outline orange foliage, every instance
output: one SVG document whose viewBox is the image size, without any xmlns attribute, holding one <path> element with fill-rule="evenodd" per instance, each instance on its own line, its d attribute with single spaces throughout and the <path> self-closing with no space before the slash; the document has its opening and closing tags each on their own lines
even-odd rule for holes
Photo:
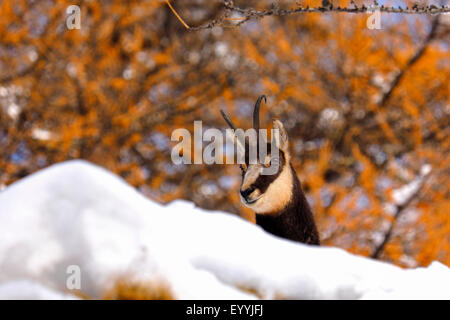
<svg viewBox="0 0 450 320">
<path fill-rule="evenodd" d="M 180 126 L 192 131 L 194 120 L 203 120 L 203 127 L 226 127 L 219 113 L 220 106 L 237 115 L 237 126 L 250 127 L 251 106 L 258 95 L 265 93 L 269 98 L 262 112 L 263 122 L 275 117 L 283 121 L 289 133 L 294 164 L 313 208 L 324 245 L 338 246 L 359 254 L 372 255 L 393 222 L 392 233 L 379 258 L 404 266 L 426 265 L 436 259 L 450 266 L 450 161 L 448 155 L 450 144 L 449 78 L 448 19 L 441 22 L 434 37 L 418 60 L 409 66 L 410 60 L 423 44 L 430 29 L 432 17 L 407 15 L 382 15 L 382 30 L 366 29 L 366 15 L 334 14 L 308 14 L 252 20 L 236 28 L 216 28 L 189 32 L 163 1 L 83 1 L 81 7 L 81 30 L 68 30 L 65 25 L 66 9 L 72 1 L 5 1 L 0 3 L 0 188 L 53 163 L 76 158 L 84 158 L 116 172 L 153 200 L 165 202 L 178 198 L 189 199 L 204 208 L 231 211 L 253 221 L 252 213 L 239 203 L 239 169 L 232 165 L 174 165 L 171 161 L 171 132 Z M 175 9 L 189 26 L 201 25 L 224 13 L 219 1 L 172 1 Z M 393 192 L 416 178 L 425 163 L 433 167 L 430 175 L 413 200 L 397 215 L 392 210 Z M 252 0 L 242 5 L 266 9 L 272 2 Z M 382 102 L 399 72 L 405 72 L 390 95 Z M 292 6 L 294 1 L 279 1 L 280 6 Z M 310 0 L 303 5 L 319 5 L 318 1 Z M 110 297 L 122 296 L 123 289 Z"/>
</svg>

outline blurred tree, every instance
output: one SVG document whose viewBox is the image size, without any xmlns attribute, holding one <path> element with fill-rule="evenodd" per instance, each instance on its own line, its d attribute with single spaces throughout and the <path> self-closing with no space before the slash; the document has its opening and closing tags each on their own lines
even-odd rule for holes
<svg viewBox="0 0 450 320">
<path fill-rule="evenodd" d="M 221 106 L 237 117 L 239 127 L 249 128 L 253 101 L 263 92 L 270 98 L 262 113 L 264 120 L 277 116 L 289 130 L 294 162 L 315 213 L 323 243 L 407 266 L 426 265 L 434 259 L 450 265 L 450 164 L 448 154 L 450 146 L 449 61 L 449 15 L 436 18 L 425 15 L 382 15 L 382 30 L 369 30 L 366 26 L 367 14 L 310 13 L 297 16 L 250 18 L 242 23 L 242 14 L 234 12 L 226 14 L 221 1 L 172 1 L 173 7 L 189 26 L 204 26 L 220 17 L 228 17 L 227 26 L 240 25 L 234 28 L 216 26 L 197 31 L 188 31 L 163 1 L 80 1 L 81 29 L 67 30 L 66 9 L 72 1 L 20 1 L 5 0 L 0 3 L 0 188 L 53 163 L 76 158 L 84 158 L 116 172 L 152 199 L 163 203 L 179 198 L 192 200 L 201 207 L 238 213 L 250 221 L 253 217 L 240 203 L 238 195 L 239 169 L 232 165 L 174 165 L 170 158 L 172 130 L 182 127 L 193 131 L 193 120 L 203 120 L 203 127 L 226 127 L 218 111 Z M 236 5 L 260 9 L 271 8 L 271 1 L 235 1 Z M 303 6 L 320 6 L 320 0 L 302 1 Z M 293 6 L 293 1 L 278 1 L 277 8 Z M 350 0 L 332 3 L 348 6 Z"/>
</svg>

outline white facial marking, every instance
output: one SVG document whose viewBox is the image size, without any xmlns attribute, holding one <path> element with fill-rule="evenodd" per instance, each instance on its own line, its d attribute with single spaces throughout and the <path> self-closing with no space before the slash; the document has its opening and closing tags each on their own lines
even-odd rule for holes
<svg viewBox="0 0 450 320">
<path fill-rule="evenodd" d="M 262 169 L 260 165 L 250 165 L 247 170 L 244 176 L 244 178 L 241 186 L 241 190 L 245 190 L 251 187 L 252 184 L 257 180 L 261 173 Z"/>
<path fill-rule="evenodd" d="M 244 205 L 254 210 L 258 214 L 275 214 L 284 208 L 288 204 L 292 197 L 293 179 L 289 164 L 285 164 L 280 174 L 275 181 L 272 182 L 264 193 L 261 196 L 258 189 L 258 195 L 260 198 L 254 203 L 249 204 L 244 201 L 242 201 Z M 258 198 L 252 194 L 252 198 Z"/>
</svg>

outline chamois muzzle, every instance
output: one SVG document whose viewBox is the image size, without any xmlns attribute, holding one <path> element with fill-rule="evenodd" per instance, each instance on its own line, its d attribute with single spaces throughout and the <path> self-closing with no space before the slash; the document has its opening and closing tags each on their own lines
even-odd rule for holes
<svg viewBox="0 0 450 320">
<path fill-rule="evenodd" d="M 250 187 L 252 188 L 249 188 L 245 190 L 240 190 L 240 193 L 243 198 L 247 201 L 248 200 L 248 196 L 256 189 L 254 187 Z"/>
</svg>

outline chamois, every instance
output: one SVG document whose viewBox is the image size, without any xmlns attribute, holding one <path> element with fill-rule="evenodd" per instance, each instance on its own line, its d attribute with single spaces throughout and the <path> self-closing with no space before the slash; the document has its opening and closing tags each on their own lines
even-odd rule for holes
<svg viewBox="0 0 450 320">
<path fill-rule="evenodd" d="M 236 133 L 237 128 L 222 109 L 221 114 L 234 133 L 234 140 L 242 150 L 245 150 L 245 162 L 240 165 L 242 173 L 242 180 L 240 188 L 240 194 L 241 202 L 255 212 L 256 218 L 256 223 L 268 232 L 280 237 L 312 245 L 320 245 L 319 236 L 310 207 L 302 190 L 301 184 L 291 163 L 287 131 L 279 120 L 273 120 L 273 128 L 279 130 L 278 139 L 273 139 L 275 146 L 279 149 L 278 168 L 274 174 L 261 174 L 264 168 L 270 166 L 273 160 L 270 153 L 271 144 L 257 138 L 257 149 L 259 150 L 261 143 L 267 143 L 267 155 L 265 159 L 260 159 L 251 163 L 248 156 L 249 142 L 238 139 Z M 259 112 L 262 99 L 267 100 L 263 94 L 256 102 L 253 114 L 253 128 L 259 133 Z"/>
</svg>

